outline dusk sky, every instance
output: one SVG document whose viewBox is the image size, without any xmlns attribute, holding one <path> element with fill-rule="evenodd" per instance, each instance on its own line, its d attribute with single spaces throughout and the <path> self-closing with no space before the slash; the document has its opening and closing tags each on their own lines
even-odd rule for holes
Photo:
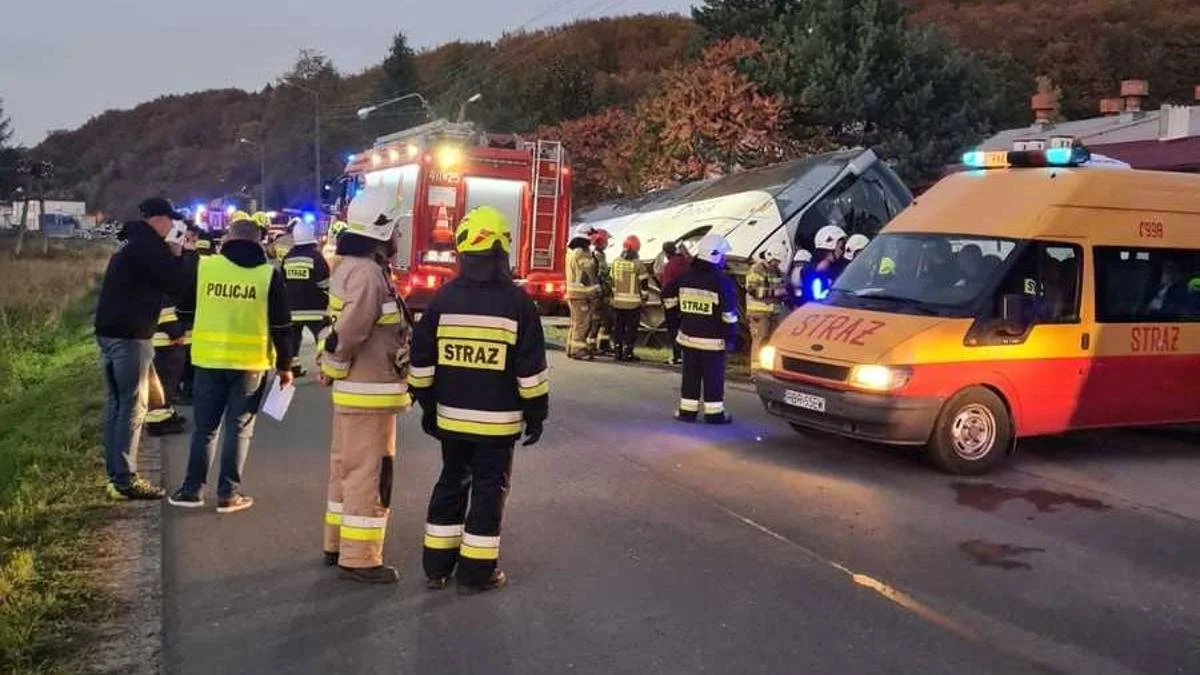
<svg viewBox="0 0 1200 675">
<path fill-rule="evenodd" d="M 414 48 L 431 47 L 446 41 L 492 39 L 507 31 L 559 24 L 581 17 L 660 12 L 687 13 L 692 0 L 354 0 L 347 2 L 320 0 L 37 0 L 6 6 L 4 38 L 0 41 L 0 97 L 16 131 L 15 142 L 30 145 L 40 142 L 48 130 L 77 127 L 92 116 L 111 108 L 129 108 L 162 95 L 225 87 L 257 90 L 290 68 L 300 48 L 313 48 L 327 53 L 341 72 L 357 72 L 384 59 L 394 31 L 403 30 Z"/>
</svg>

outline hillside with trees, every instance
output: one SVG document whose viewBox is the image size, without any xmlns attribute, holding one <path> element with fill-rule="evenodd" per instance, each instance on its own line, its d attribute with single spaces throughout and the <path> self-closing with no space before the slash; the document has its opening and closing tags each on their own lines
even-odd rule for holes
<svg viewBox="0 0 1200 675">
<path fill-rule="evenodd" d="M 692 17 L 648 15 L 582 21 L 546 30 L 511 33 L 489 42 L 454 42 L 415 52 L 401 32 L 390 45 L 380 45 L 381 65 L 348 75 L 319 52 L 302 51 L 293 69 L 261 91 L 220 90 L 164 97 L 129 110 L 104 112 L 76 130 L 55 132 L 29 154 L 31 159 L 55 162 L 54 196 L 86 198 L 91 206 L 122 216 L 145 194 L 162 193 L 182 201 L 206 197 L 260 194 L 259 161 L 266 163 L 265 190 L 270 206 L 310 206 L 314 200 L 314 114 L 319 96 L 323 178 L 339 175 L 345 154 L 363 148 L 374 136 L 440 116 L 454 118 L 474 93 L 483 97 L 465 109 L 467 118 L 494 132 L 537 133 L 564 140 L 577 168 L 577 204 L 769 163 L 809 152 L 850 145 L 870 145 L 883 153 L 912 184 L 928 181 L 963 149 L 995 129 L 1030 123 L 1029 98 L 1039 77 L 1062 91 L 1062 112 L 1068 119 L 1094 115 L 1100 98 L 1115 95 L 1120 79 L 1149 79 L 1153 103 L 1190 100 L 1200 79 L 1200 5 L 1192 0 L 1061 0 L 1055 3 L 998 0 L 707 0 Z M 413 91 L 424 94 L 431 111 L 412 101 L 383 109 L 364 122 L 354 114 L 358 108 Z"/>
</svg>

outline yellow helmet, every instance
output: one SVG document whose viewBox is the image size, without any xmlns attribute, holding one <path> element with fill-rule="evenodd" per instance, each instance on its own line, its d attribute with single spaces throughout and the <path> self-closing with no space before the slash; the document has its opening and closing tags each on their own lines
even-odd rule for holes
<svg viewBox="0 0 1200 675">
<path fill-rule="evenodd" d="M 480 206 L 467 213 L 457 227 L 455 238 L 457 251 L 463 254 L 481 254 L 490 252 L 497 242 L 506 254 L 511 251 L 511 227 L 507 218 L 499 210 L 489 206 Z"/>
<path fill-rule="evenodd" d="M 253 213 L 251 218 L 261 229 L 268 229 L 271 223 L 271 218 L 267 213 L 260 211 Z"/>
<path fill-rule="evenodd" d="M 229 222 L 233 222 L 244 221 L 252 220 L 250 215 L 244 211 L 238 210 L 231 214 L 229 218 Z"/>
<path fill-rule="evenodd" d="M 330 226 L 329 231 L 329 235 L 335 238 L 340 235 L 343 231 L 347 229 L 347 223 L 341 220 L 335 220 Z"/>
</svg>

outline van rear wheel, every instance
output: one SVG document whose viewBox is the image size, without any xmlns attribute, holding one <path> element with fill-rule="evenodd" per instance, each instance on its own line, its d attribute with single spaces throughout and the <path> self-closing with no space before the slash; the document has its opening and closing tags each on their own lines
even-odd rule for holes
<svg viewBox="0 0 1200 675">
<path fill-rule="evenodd" d="M 941 411 L 926 449 L 931 460 L 944 471 L 960 475 L 980 475 L 988 472 L 1003 460 L 1013 441 L 1013 427 L 1010 415 L 1003 401 L 993 392 L 980 386 L 961 391 L 949 399 Z"/>
</svg>

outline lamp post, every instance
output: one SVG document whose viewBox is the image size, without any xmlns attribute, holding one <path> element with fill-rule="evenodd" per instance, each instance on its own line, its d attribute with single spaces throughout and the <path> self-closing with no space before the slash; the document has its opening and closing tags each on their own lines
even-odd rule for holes
<svg viewBox="0 0 1200 675">
<path fill-rule="evenodd" d="M 462 124 L 466 118 L 466 112 L 468 105 L 478 102 L 483 97 L 481 93 L 476 93 L 464 101 L 460 106 L 457 122 Z"/>
<path fill-rule="evenodd" d="M 371 114 L 384 107 L 389 106 L 407 100 L 415 99 L 420 101 L 428 119 L 432 120 L 434 116 L 432 111 L 426 99 L 419 93 L 413 92 L 383 102 L 362 108 L 357 111 L 357 115 L 360 120 L 366 120 Z"/>
<path fill-rule="evenodd" d="M 290 80 L 282 80 L 282 84 L 294 87 L 309 94 L 313 97 L 315 109 L 314 116 L 314 150 L 315 154 L 314 167 L 314 201 L 319 205 L 321 197 L 321 187 L 322 183 L 321 168 L 321 135 L 320 112 L 320 95 L 318 91 Z"/>
<path fill-rule="evenodd" d="M 259 150 L 260 166 L 260 210 L 267 211 L 266 187 L 265 176 L 265 146 L 262 144 L 243 137 L 238 139 L 239 144 L 255 147 Z"/>
</svg>

